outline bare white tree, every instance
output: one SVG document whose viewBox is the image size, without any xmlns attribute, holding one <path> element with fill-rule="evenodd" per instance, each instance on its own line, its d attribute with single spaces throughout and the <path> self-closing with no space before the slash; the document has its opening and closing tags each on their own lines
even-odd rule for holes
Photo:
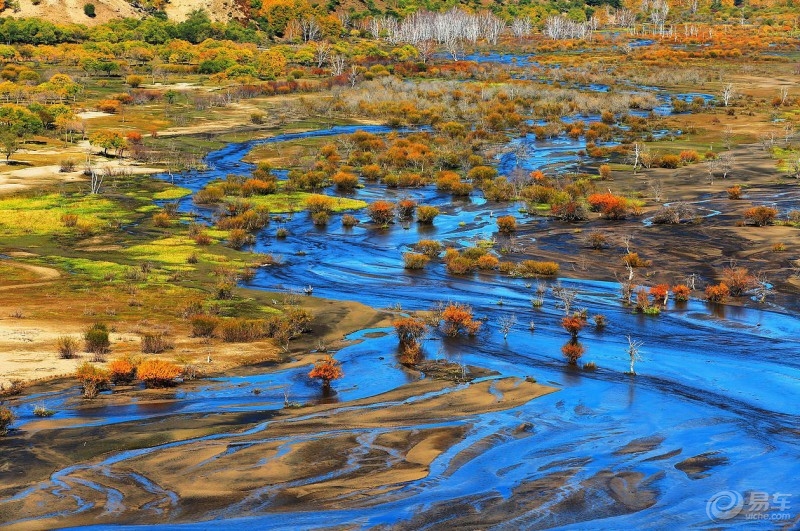
<svg viewBox="0 0 800 531">
<path fill-rule="evenodd" d="M 324 64 L 328 62 L 331 54 L 331 47 L 329 43 L 321 41 L 315 45 L 314 50 L 317 68 L 322 68 Z"/>
<path fill-rule="evenodd" d="M 573 288 L 568 288 L 564 286 L 559 282 L 552 287 L 552 291 L 555 298 L 559 300 L 564 311 L 565 315 L 569 315 L 573 304 L 578 294 L 578 290 Z"/>
<path fill-rule="evenodd" d="M 510 26 L 510 30 L 513 35 L 518 39 L 525 38 L 529 37 L 532 32 L 532 23 L 530 17 L 518 17 L 513 20 Z"/>
<path fill-rule="evenodd" d="M 350 84 L 351 88 L 354 87 L 358 79 L 359 73 L 358 67 L 355 65 L 351 65 L 350 72 L 349 70 L 348 76 L 348 80 Z"/>
<path fill-rule="evenodd" d="M 725 83 L 722 88 L 721 97 L 724 106 L 727 107 L 729 106 L 735 96 L 735 86 L 731 83 Z"/>
<path fill-rule="evenodd" d="M 337 54 L 331 54 L 331 55 L 329 60 L 333 76 L 338 76 L 343 74 L 346 65 L 346 61 L 344 56 Z"/>
<path fill-rule="evenodd" d="M 627 337 L 628 343 L 628 347 L 626 351 L 629 357 L 630 365 L 628 374 L 635 375 L 636 373 L 634 369 L 635 363 L 637 361 L 641 361 L 640 348 L 645 344 L 641 341 L 635 340 L 629 335 L 625 337 Z"/>
<path fill-rule="evenodd" d="M 300 28 L 303 41 L 306 42 L 317 40 L 321 34 L 321 27 L 316 18 L 310 17 L 306 17 L 299 21 Z"/>
<path fill-rule="evenodd" d="M 517 322 L 517 317 L 513 314 L 509 316 L 501 316 L 498 320 L 498 324 L 501 332 L 503 336 L 504 340 L 507 340 L 508 335 L 512 329 L 513 329 Z"/>
</svg>

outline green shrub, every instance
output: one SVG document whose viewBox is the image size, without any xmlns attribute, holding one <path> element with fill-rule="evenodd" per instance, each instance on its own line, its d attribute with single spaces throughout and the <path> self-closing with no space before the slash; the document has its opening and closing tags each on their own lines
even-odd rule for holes
<svg viewBox="0 0 800 531">
<path fill-rule="evenodd" d="M 101 355 L 107 353 L 110 348 L 109 332 L 107 326 L 102 323 L 95 323 L 84 332 L 85 351 L 97 355 Z"/>
</svg>

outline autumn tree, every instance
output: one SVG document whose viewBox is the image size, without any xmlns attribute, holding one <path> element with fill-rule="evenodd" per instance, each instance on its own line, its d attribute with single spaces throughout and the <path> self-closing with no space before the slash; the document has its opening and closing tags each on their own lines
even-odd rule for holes
<svg viewBox="0 0 800 531">
<path fill-rule="evenodd" d="M 330 390 L 330 385 L 332 380 L 343 378 L 343 372 L 338 361 L 334 357 L 328 356 L 321 360 L 317 361 L 312 369 L 308 374 L 309 378 L 321 380 L 324 390 Z"/>
<path fill-rule="evenodd" d="M 394 328 L 399 340 L 401 352 L 405 361 L 413 363 L 417 360 L 421 351 L 419 341 L 424 335 L 427 329 L 425 322 L 421 319 L 412 317 L 397 319 L 393 324 Z"/>
<path fill-rule="evenodd" d="M 110 149 L 114 148 L 119 156 L 126 145 L 125 139 L 121 133 L 117 131 L 103 130 L 99 130 L 89 136 L 89 141 L 91 145 L 97 146 L 103 149 L 102 153 L 107 156 L 109 148 Z"/>
<path fill-rule="evenodd" d="M 280 51 L 271 49 L 267 49 L 257 55 L 255 62 L 255 66 L 258 76 L 263 79 L 272 80 L 277 78 L 284 73 L 287 63 L 286 57 Z"/>
</svg>

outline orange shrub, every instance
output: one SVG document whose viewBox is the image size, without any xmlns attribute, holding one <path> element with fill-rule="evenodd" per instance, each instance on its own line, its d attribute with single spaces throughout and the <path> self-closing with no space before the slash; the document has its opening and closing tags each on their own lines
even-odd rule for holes
<svg viewBox="0 0 800 531">
<path fill-rule="evenodd" d="M 124 358 L 119 358 L 111 361 L 109 365 L 108 370 L 112 382 L 117 383 L 129 383 L 134 379 L 136 372 L 136 368 L 130 359 Z"/>
<path fill-rule="evenodd" d="M 720 284 L 716 285 L 708 286 L 705 291 L 706 298 L 709 302 L 716 303 L 724 303 L 727 299 L 730 294 L 730 291 L 728 287 L 725 283 L 721 282 Z"/>
<path fill-rule="evenodd" d="M 367 213 L 374 223 L 385 225 L 389 224 L 394 218 L 394 204 L 390 202 L 382 200 L 378 200 L 370 204 L 367 209 Z"/>
<path fill-rule="evenodd" d="M 772 223 L 777 215 L 778 212 L 776 208 L 765 206 L 757 206 L 745 210 L 744 215 L 746 221 L 752 223 L 757 226 L 764 226 Z"/>
<path fill-rule="evenodd" d="M 562 318 L 561 325 L 573 338 L 577 338 L 579 332 L 582 330 L 586 323 L 586 321 L 582 316 L 578 315 L 574 315 L 570 316 L 566 316 Z"/>
<path fill-rule="evenodd" d="M 436 240 L 420 240 L 415 246 L 415 250 L 420 253 L 424 254 L 430 258 L 436 258 L 441 253 L 442 247 L 441 243 Z"/>
<path fill-rule="evenodd" d="M 728 288 L 731 296 L 740 296 L 746 291 L 754 286 L 756 282 L 756 278 L 750 273 L 748 268 L 744 267 L 724 267 L 722 274 L 723 282 Z"/>
<path fill-rule="evenodd" d="M 83 362 L 76 371 L 76 378 L 80 381 L 83 388 L 83 394 L 84 398 L 93 398 L 97 396 L 98 392 L 106 388 L 110 381 L 109 375 L 107 371 L 88 362 Z"/>
<path fill-rule="evenodd" d="M 508 234 L 513 233 L 516 229 L 516 219 L 510 215 L 505 216 L 501 216 L 497 218 L 497 222 L 498 228 L 501 233 Z"/>
<path fill-rule="evenodd" d="M 121 109 L 122 104 L 120 101 L 113 99 L 101 100 L 97 105 L 99 111 L 113 114 L 118 113 Z"/>
<path fill-rule="evenodd" d="M 449 303 L 442 312 L 443 332 L 449 336 L 454 337 L 462 333 L 472 336 L 478 332 L 482 323 L 473 319 L 473 314 L 472 310 L 468 305 L 459 303 Z"/>
<path fill-rule="evenodd" d="M 354 174 L 349 172 L 339 171 L 331 179 L 338 190 L 348 192 L 353 191 L 358 186 L 359 182 L 358 177 Z"/>
<path fill-rule="evenodd" d="M 669 286 L 666 284 L 661 284 L 650 287 L 649 293 L 653 298 L 655 303 L 660 304 L 666 304 L 668 299 L 669 291 Z"/>
<path fill-rule="evenodd" d="M 437 207 L 433 206 L 428 206 L 424 205 L 417 208 L 417 219 L 419 223 L 424 224 L 432 224 L 435 218 L 435 217 L 439 215 L 440 211 Z"/>
<path fill-rule="evenodd" d="M 332 212 L 334 204 L 334 199 L 329 196 L 317 194 L 313 194 L 309 196 L 305 200 L 306 207 L 312 214 L 318 212 Z"/>
<path fill-rule="evenodd" d="M 401 344 L 408 344 L 415 343 L 422 337 L 423 337 L 427 329 L 425 323 L 422 319 L 410 317 L 402 318 L 394 321 L 393 326 Z"/>
<path fill-rule="evenodd" d="M 729 199 L 733 200 L 737 200 L 741 199 L 742 190 L 740 185 L 734 185 L 726 190 Z"/>
<path fill-rule="evenodd" d="M 628 265 L 634 268 L 643 267 L 648 267 L 652 264 L 652 260 L 645 260 L 639 257 L 638 253 L 631 252 L 623 256 L 623 262 Z"/>
<path fill-rule="evenodd" d="M 685 164 L 696 163 L 700 161 L 700 156 L 698 152 L 694 150 L 682 150 L 679 156 L 680 162 Z"/>
<path fill-rule="evenodd" d="M 525 260 L 517 265 L 514 272 L 516 275 L 524 278 L 536 276 L 540 275 L 545 276 L 549 276 L 556 275 L 559 270 L 559 264 L 554 262 L 543 261 Z"/>
<path fill-rule="evenodd" d="M 276 181 L 253 178 L 246 180 L 242 185 L 242 195 L 246 197 L 252 195 L 266 195 L 275 193 L 277 186 L 275 182 Z"/>
<path fill-rule="evenodd" d="M 679 285 L 673 286 L 672 291 L 674 297 L 676 301 L 683 302 L 688 301 L 691 291 L 689 287 L 685 285 L 681 284 Z"/>
<path fill-rule="evenodd" d="M 403 254 L 404 265 L 405 269 L 422 269 L 426 266 L 430 259 L 429 257 L 424 254 L 408 252 Z"/>
<path fill-rule="evenodd" d="M 449 274 L 462 275 L 471 271 L 476 264 L 475 261 L 460 255 L 447 257 L 445 257 L 446 265 L 446 269 Z"/>
<path fill-rule="evenodd" d="M 484 270 L 493 270 L 498 268 L 499 264 L 499 260 L 495 257 L 489 254 L 486 254 L 477 259 L 476 264 L 479 269 Z"/>
<path fill-rule="evenodd" d="M 417 204 L 414 200 L 410 199 L 403 199 L 398 202 L 397 208 L 398 210 L 398 214 L 401 219 L 409 219 L 413 217 Z"/>
<path fill-rule="evenodd" d="M 585 349 L 579 342 L 575 341 L 571 341 L 563 345 L 561 349 L 562 353 L 567 360 L 569 364 L 573 365 L 577 365 L 577 360 L 585 353 Z"/>
<path fill-rule="evenodd" d="M 173 385 L 175 378 L 181 374 L 182 370 L 178 365 L 161 359 L 148 359 L 141 363 L 137 368 L 136 372 L 139 379 L 143 381 L 148 388 L 154 388 L 167 387 Z"/>
<path fill-rule="evenodd" d="M 627 213 L 628 205 L 628 201 L 623 197 L 608 192 L 604 193 L 596 193 L 588 196 L 587 201 L 593 211 L 598 211 L 608 219 L 624 219 Z"/>
<path fill-rule="evenodd" d="M 610 165 L 606 164 L 602 164 L 598 169 L 599 175 L 602 180 L 610 180 L 612 175 L 612 171 Z"/>
</svg>

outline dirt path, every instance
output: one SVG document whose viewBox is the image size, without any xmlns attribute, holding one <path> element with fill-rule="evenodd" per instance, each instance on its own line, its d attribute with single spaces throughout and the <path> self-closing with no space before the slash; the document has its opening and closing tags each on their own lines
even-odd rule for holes
<svg viewBox="0 0 800 531">
<path fill-rule="evenodd" d="M 0 291 L 7 291 L 38 286 L 47 284 L 61 277 L 61 273 L 57 270 L 52 268 L 16 262 L 11 260 L 4 259 L 0 259 L 0 263 L 5 265 L 22 269 L 32 272 L 40 277 L 40 282 L 20 284 L 15 284 L 4 286 L 0 286 Z"/>
</svg>

